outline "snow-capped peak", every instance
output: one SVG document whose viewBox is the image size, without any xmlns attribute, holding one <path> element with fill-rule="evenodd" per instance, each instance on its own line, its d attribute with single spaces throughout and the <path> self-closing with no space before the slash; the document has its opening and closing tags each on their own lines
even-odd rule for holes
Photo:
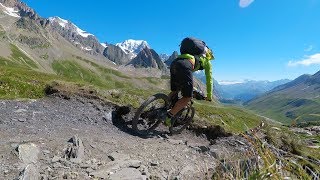
<svg viewBox="0 0 320 180">
<path fill-rule="evenodd" d="M 7 14 L 8 15 L 9 15 L 13 17 L 20 18 L 19 14 L 18 16 L 19 11 L 18 11 L 13 8 L 4 6 L 1 2 L 0 4 L 1 8 L 3 8 L 3 12 Z"/>
<path fill-rule="evenodd" d="M 162 61 L 164 61 L 168 60 L 170 56 L 167 54 L 163 53 L 159 55 Z"/>
<path fill-rule="evenodd" d="M 120 47 L 123 51 L 127 53 L 127 54 L 132 53 L 135 55 L 136 55 L 146 47 L 150 48 L 150 47 L 146 41 L 142 40 L 138 40 L 128 39 L 121 43 L 117 43 L 116 46 Z"/>
<path fill-rule="evenodd" d="M 72 31 L 83 37 L 94 36 L 94 35 L 82 30 L 82 29 L 79 28 L 74 24 L 69 21 L 56 16 L 57 17 L 50 17 L 49 20 L 51 23 L 55 23 L 54 22 L 59 24 L 60 26 L 64 28 Z"/>
</svg>

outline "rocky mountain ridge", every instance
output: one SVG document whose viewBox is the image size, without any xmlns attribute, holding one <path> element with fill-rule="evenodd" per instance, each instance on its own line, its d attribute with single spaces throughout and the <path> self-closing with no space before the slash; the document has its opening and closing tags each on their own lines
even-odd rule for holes
<svg viewBox="0 0 320 180">
<path fill-rule="evenodd" d="M 166 59 L 168 60 L 164 61 L 167 66 L 170 66 L 174 59 L 175 60 L 178 56 L 179 55 L 177 51 L 175 51 Z"/>
<path fill-rule="evenodd" d="M 0 0 L 0 2 L 2 5 L 7 7 L 16 9 L 17 13 L 20 17 L 27 17 L 33 20 L 34 20 L 42 26 L 45 27 L 49 24 L 49 20 L 41 17 L 31 8 L 26 5 L 26 4 L 21 1 L 17 0 Z"/>
<path fill-rule="evenodd" d="M 118 65 L 126 65 L 131 60 L 129 55 L 125 52 L 119 47 L 111 44 L 107 44 L 103 52 L 103 55 L 113 62 Z"/>
<path fill-rule="evenodd" d="M 94 35 L 82 30 L 76 26 L 76 25 L 69 21 L 63 19 L 59 17 L 51 17 L 47 20 L 49 20 L 52 30 L 57 32 L 63 37 L 73 44 L 73 45 L 86 52 L 87 53 L 94 55 L 102 54 L 104 50 L 104 46 L 101 45 L 98 40 Z"/>
<path fill-rule="evenodd" d="M 4 12 L 16 20 L 16 24 L 17 30 L 10 28 L 19 38 L 20 43 L 28 45 L 31 49 L 23 50 L 26 52 L 51 59 L 59 59 L 56 57 L 51 57 L 59 54 L 65 56 L 61 53 L 53 53 L 49 55 L 38 55 L 42 51 L 33 52 L 37 49 L 33 47 L 50 47 L 53 41 L 60 40 L 60 47 L 69 46 L 69 44 L 65 44 L 57 34 L 58 34 L 75 47 L 84 53 L 90 55 L 95 59 L 99 59 L 99 61 L 111 61 L 117 65 L 123 65 L 134 64 L 138 60 L 132 61 L 144 48 L 151 48 L 145 40 L 134 40 L 130 39 L 115 45 L 100 43 L 98 39 L 92 34 L 81 29 L 71 22 L 57 16 L 46 19 L 40 16 L 31 8 L 24 3 L 18 0 L 1 0 L 0 2 Z M 162 68 L 161 63 L 156 62 L 159 55 L 154 51 L 152 54 L 156 57 L 142 60 L 146 62 L 151 61 L 156 61 L 151 63 L 146 63 L 153 66 L 140 66 L 140 64 L 134 65 L 135 67 Z M 28 31 L 23 34 L 18 33 L 20 27 Z M 49 35 L 56 40 L 50 40 Z M 38 59 L 32 55 L 34 59 Z M 55 47 L 59 49 L 59 46 Z M 78 52 L 73 54 L 79 54 Z"/>
<path fill-rule="evenodd" d="M 164 70 L 166 67 L 166 66 L 163 62 L 160 57 L 153 49 L 148 49 L 150 48 L 146 47 L 144 49 L 140 51 L 137 55 L 129 64 L 133 65 L 135 67 L 149 67 L 156 68 Z"/>
</svg>

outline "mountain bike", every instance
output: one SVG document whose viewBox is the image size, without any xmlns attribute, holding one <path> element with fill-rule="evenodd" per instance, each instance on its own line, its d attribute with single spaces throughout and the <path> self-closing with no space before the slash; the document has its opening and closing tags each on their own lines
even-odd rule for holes
<svg viewBox="0 0 320 180">
<path fill-rule="evenodd" d="M 154 130 L 165 120 L 167 115 L 167 111 L 170 110 L 181 97 L 180 93 L 176 93 L 171 99 L 166 95 L 162 93 L 158 93 L 153 95 L 143 102 L 136 112 L 134 117 L 132 121 L 132 127 L 136 132 L 140 134 L 144 134 L 149 133 Z M 193 119 L 195 113 L 195 109 L 193 106 L 194 101 L 192 99 L 188 104 L 188 105 L 178 112 L 175 116 L 171 118 L 171 125 L 169 128 L 170 134 L 179 134 L 190 125 Z M 204 100 L 205 98 L 201 91 L 194 90 L 194 98 Z"/>
</svg>

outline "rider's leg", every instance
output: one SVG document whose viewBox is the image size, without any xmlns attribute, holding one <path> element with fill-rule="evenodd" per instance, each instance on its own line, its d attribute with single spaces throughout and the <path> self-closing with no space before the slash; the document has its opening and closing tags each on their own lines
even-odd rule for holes
<svg viewBox="0 0 320 180">
<path fill-rule="evenodd" d="M 182 60 L 174 60 L 170 67 L 170 72 L 171 80 L 170 78 L 171 91 L 173 91 L 169 94 L 169 98 L 173 97 L 174 93 L 176 93 L 180 90 L 182 94 L 183 98 L 182 98 L 176 102 L 173 108 L 167 113 L 167 117 L 165 121 L 165 125 L 170 126 L 171 124 L 171 118 L 175 115 L 186 106 L 187 106 L 189 101 L 191 100 L 193 91 L 193 78 L 192 71 L 193 67 L 190 61 L 182 59 Z"/>
<path fill-rule="evenodd" d="M 168 94 L 169 100 L 173 99 L 171 98 L 178 93 L 178 91 L 172 91 Z"/>
<path fill-rule="evenodd" d="M 174 107 L 168 112 L 173 116 L 174 116 L 181 110 L 188 105 L 189 101 L 193 98 L 191 97 L 183 97 L 179 100 L 178 100 Z"/>
</svg>

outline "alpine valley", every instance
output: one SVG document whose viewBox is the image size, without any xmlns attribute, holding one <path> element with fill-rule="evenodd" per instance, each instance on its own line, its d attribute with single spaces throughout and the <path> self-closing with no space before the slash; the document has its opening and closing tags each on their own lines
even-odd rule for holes
<svg viewBox="0 0 320 180">
<path fill-rule="evenodd" d="M 256 111 L 263 115 L 271 118 L 286 124 L 298 125 L 302 126 L 319 125 L 320 121 L 320 71 L 313 75 L 308 75 L 306 74 L 299 77 L 294 80 L 282 85 L 278 86 L 274 88 L 270 91 L 248 102 L 246 105 L 248 108 Z"/>
</svg>

